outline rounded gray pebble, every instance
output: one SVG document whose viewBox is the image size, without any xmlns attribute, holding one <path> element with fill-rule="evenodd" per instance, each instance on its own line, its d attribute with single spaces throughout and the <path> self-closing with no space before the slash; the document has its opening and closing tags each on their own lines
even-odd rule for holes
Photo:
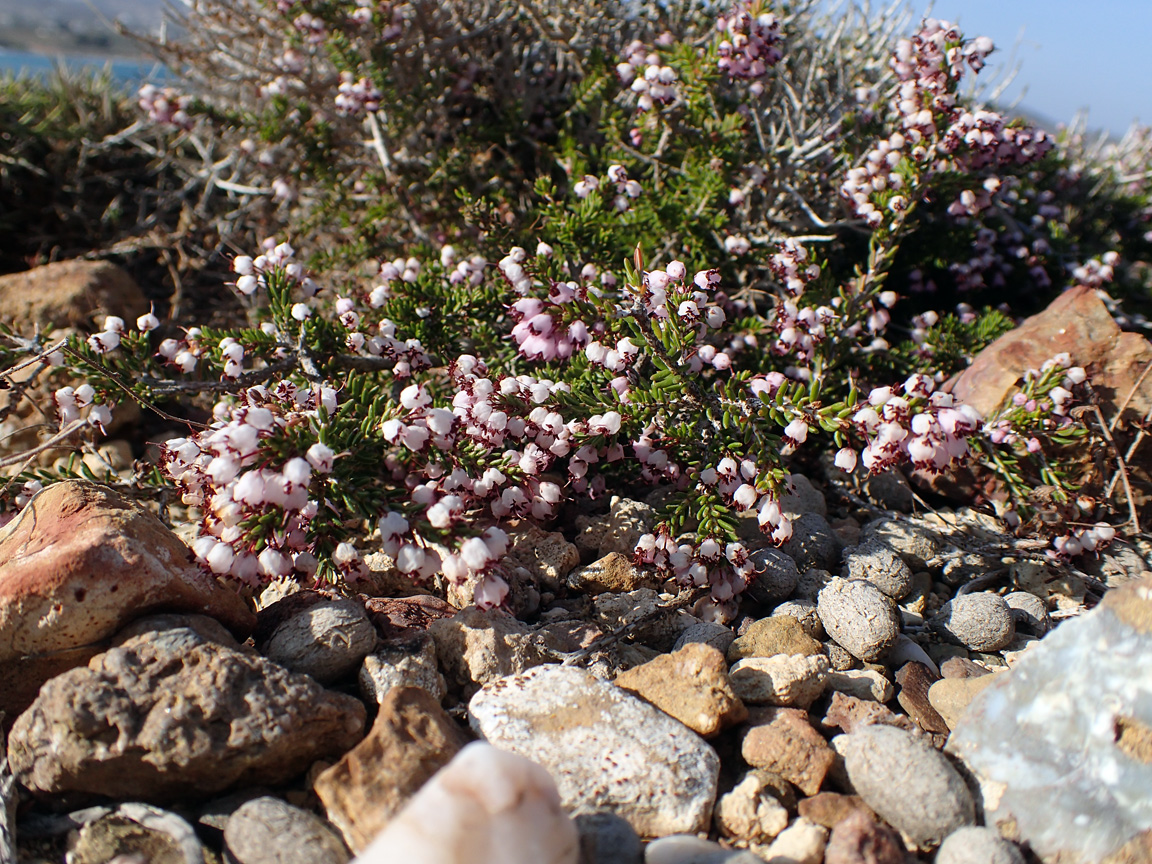
<svg viewBox="0 0 1152 864">
<path fill-rule="evenodd" d="M 688 644 L 697 643 L 707 644 L 726 654 L 729 647 L 736 637 L 736 633 L 729 627 L 716 622 L 706 621 L 700 621 L 689 626 L 682 632 L 673 646 L 672 651 L 676 651 Z"/>
<path fill-rule="evenodd" d="M 842 545 L 826 518 L 816 513 L 804 513 L 792 522 L 793 533 L 791 538 L 781 547 L 782 551 L 793 559 L 802 572 L 810 568 L 838 569 L 842 549 Z"/>
<path fill-rule="evenodd" d="M 894 599 L 898 600 L 908 595 L 913 586 L 913 574 L 909 567 L 890 546 L 877 539 L 871 539 L 846 552 L 843 573 L 844 578 L 861 580 L 869 582 Z"/>
<path fill-rule="evenodd" d="M 352 600 L 342 599 L 313 606 L 290 618 L 278 627 L 265 645 L 264 653 L 267 658 L 295 672 L 306 674 L 323 684 L 329 684 L 353 672 L 375 647 L 377 634 L 363 607 Z"/>
<path fill-rule="evenodd" d="M 1025 860 L 1019 848 L 1012 843 L 1002 838 L 996 830 L 987 827 L 970 826 L 959 829 L 950 834 L 940 846 L 935 859 L 935 864 L 1024 864 Z"/>
<path fill-rule="evenodd" d="M 329 824 L 312 813 L 293 806 L 278 798 L 266 796 L 248 801 L 236 810 L 229 819 L 224 831 L 226 860 L 240 864 L 345 864 L 351 857 L 343 842 Z"/>
<path fill-rule="evenodd" d="M 829 636 L 854 656 L 865 661 L 875 661 L 885 650 L 896 642 L 900 634 L 900 618 L 895 601 L 869 582 L 833 578 L 819 593 L 817 606 L 821 621 Z"/>
<path fill-rule="evenodd" d="M 1037 636 L 1043 636 L 1048 630 L 1050 626 L 1050 619 L 1047 608 L 1043 600 L 1030 592 L 1011 592 L 1003 598 L 1010 609 L 1018 629 Z"/>
<path fill-rule="evenodd" d="M 581 864 L 641 864 L 643 857 L 642 841 L 628 822 L 620 816 L 609 811 L 598 811 L 578 814 L 573 818 L 580 836 Z"/>
<path fill-rule="evenodd" d="M 812 484 L 808 478 L 801 474 L 794 474 L 789 476 L 788 480 L 791 490 L 780 499 L 780 508 L 783 513 L 791 517 L 795 517 L 805 513 L 815 513 L 822 516 L 827 517 L 827 506 L 824 494 Z"/>
<path fill-rule="evenodd" d="M 752 552 L 748 558 L 754 569 L 754 576 L 745 593 L 748 597 L 757 602 L 767 604 L 777 603 L 786 599 L 795 591 L 801 575 L 794 560 L 783 552 L 773 547 L 766 547 Z"/>
<path fill-rule="evenodd" d="M 939 536 L 926 527 L 904 521 L 883 518 L 875 520 L 864 525 L 861 534 L 861 544 L 871 539 L 880 540 L 891 548 L 915 571 L 928 570 L 928 564 L 940 551 L 942 544 Z"/>
<path fill-rule="evenodd" d="M 943 605 L 939 614 L 930 620 L 931 627 L 972 651 L 993 652 L 1002 649 L 1012 641 L 1015 635 L 1015 622 L 1010 608 L 1003 598 L 990 592 L 975 592 L 958 596 Z"/>
<path fill-rule="evenodd" d="M 763 859 L 746 850 L 730 849 L 712 841 L 692 835 L 673 835 L 659 838 L 645 847 L 644 864 L 763 864 Z"/>
<path fill-rule="evenodd" d="M 946 757 L 925 741 L 895 727 L 871 724 L 848 735 L 843 743 L 846 769 L 853 788 L 875 812 L 921 847 L 936 846 L 957 829 L 975 823 L 975 808 L 972 796 L 961 776 Z"/>
</svg>

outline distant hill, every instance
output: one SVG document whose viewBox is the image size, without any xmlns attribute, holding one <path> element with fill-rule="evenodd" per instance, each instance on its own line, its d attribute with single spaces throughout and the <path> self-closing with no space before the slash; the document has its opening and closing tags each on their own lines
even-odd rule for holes
<svg viewBox="0 0 1152 864">
<path fill-rule="evenodd" d="M 102 19 L 118 20 L 136 31 L 156 33 L 164 19 L 165 3 L 161 0 L 56 0 L 0 0 L 0 46 L 41 53 L 70 52 L 93 54 L 135 54 L 137 48 L 131 41 L 118 36 Z"/>
</svg>

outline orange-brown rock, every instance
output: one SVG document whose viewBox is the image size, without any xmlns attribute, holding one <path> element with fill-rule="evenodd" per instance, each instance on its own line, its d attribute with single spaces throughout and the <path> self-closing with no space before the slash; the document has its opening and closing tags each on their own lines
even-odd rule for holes
<svg viewBox="0 0 1152 864">
<path fill-rule="evenodd" d="M 1039 369 L 1044 361 L 1060 353 L 1068 352 L 1074 365 L 1085 367 L 1094 389 L 1101 399 L 1101 408 L 1107 418 L 1132 393 L 1123 415 L 1126 420 L 1139 420 L 1152 406 L 1152 376 L 1146 376 L 1133 391 L 1145 368 L 1152 360 L 1152 344 L 1138 333 L 1122 332 L 1092 288 L 1077 286 L 1061 295 L 1044 311 L 1025 320 L 1020 326 L 999 338 L 980 353 L 969 367 L 946 385 L 959 400 L 974 407 L 985 416 L 992 414 L 1011 397 L 1018 379 L 1030 368 Z"/>
<path fill-rule="evenodd" d="M 414 794 L 467 743 L 468 738 L 427 691 L 414 687 L 395 687 L 384 697 L 376 720 L 369 734 L 337 763 L 316 777 L 314 789 L 326 808 L 329 820 L 339 828 L 350 848 L 358 853 L 368 846 L 376 835 L 387 826 Z"/>
<path fill-rule="evenodd" d="M 79 327 L 86 329 L 102 326 L 104 315 L 117 315 L 129 322 L 148 311 L 148 303 L 137 284 L 125 270 L 107 261 L 67 260 L 43 265 L 24 272 L 0 276 L 0 319 L 20 330 L 27 329 L 29 335 L 36 324 L 45 332 L 60 328 Z"/>
<path fill-rule="evenodd" d="M 242 640 L 252 629 L 256 619 L 241 598 L 194 564 L 189 549 L 156 516 L 106 487 L 79 481 L 63 481 L 40 492 L 13 521 L 0 530 L 0 709 L 12 718 L 30 704 L 43 682 L 88 660 L 106 647 L 108 638 L 134 619 L 157 612 L 193 612 L 217 619 Z"/>
<path fill-rule="evenodd" d="M 747 717 L 747 709 L 735 692 L 729 679 L 724 655 L 714 647 L 701 643 L 691 643 L 670 654 L 663 654 L 648 662 L 620 674 L 613 682 L 619 687 L 635 694 L 681 722 L 703 737 L 713 737 L 723 729 L 741 722 Z"/>
</svg>

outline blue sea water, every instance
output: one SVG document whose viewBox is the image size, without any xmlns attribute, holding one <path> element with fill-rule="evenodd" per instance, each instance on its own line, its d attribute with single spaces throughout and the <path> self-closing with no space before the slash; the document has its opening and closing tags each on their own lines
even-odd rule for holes
<svg viewBox="0 0 1152 864">
<path fill-rule="evenodd" d="M 99 71 L 110 68 L 114 79 L 127 86 L 150 80 L 161 80 L 167 77 L 166 70 L 156 62 L 147 59 L 107 58 L 77 55 L 49 55 L 4 49 L 0 49 L 0 73 L 13 72 L 20 76 L 44 78 L 60 65 L 70 70 L 84 70 Z"/>
</svg>

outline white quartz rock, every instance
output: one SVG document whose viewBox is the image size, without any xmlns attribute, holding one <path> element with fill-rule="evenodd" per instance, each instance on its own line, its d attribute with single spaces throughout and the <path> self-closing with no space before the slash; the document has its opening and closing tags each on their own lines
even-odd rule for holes
<svg viewBox="0 0 1152 864">
<path fill-rule="evenodd" d="M 579 857 L 579 838 L 575 824 L 562 810 L 556 786 L 547 771 L 532 761 L 476 741 L 459 752 L 446 767 L 433 776 L 353 864 L 567 864 L 577 864 Z"/>
</svg>

